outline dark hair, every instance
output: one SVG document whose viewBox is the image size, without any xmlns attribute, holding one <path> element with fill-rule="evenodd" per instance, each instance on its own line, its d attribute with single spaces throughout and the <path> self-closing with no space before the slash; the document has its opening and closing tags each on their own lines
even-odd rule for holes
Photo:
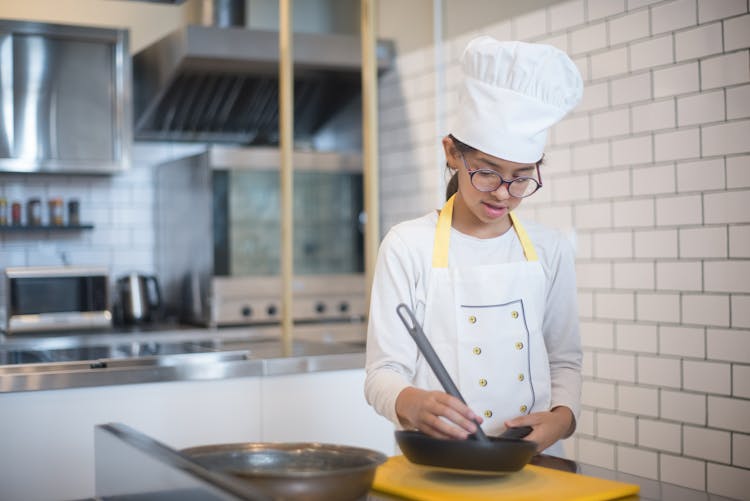
<svg viewBox="0 0 750 501">
<path fill-rule="evenodd" d="M 452 174 L 452 175 L 446 186 L 446 200 L 447 200 L 458 191 L 458 170 Z M 477 150 L 477 149 L 460 141 L 451 134 L 447 135 L 461 153 L 469 153 Z M 542 165 L 544 161 L 544 155 L 536 164 L 538 167 Z M 446 166 L 449 170 L 450 168 L 446 162 Z"/>
</svg>

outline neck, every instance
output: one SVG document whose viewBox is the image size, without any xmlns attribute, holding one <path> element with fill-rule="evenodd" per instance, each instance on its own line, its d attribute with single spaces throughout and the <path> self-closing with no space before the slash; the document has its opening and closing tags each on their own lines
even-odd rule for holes
<svg viewBox="0 0 750 501">
<path fill-rule="evenodd" d="M 506 215 L 505 217 L 489 223 L 481 220 L 470 210 L 458 192 L 454 201 L 452 227 L 464 234 L 483 239 L 497 237 L 507 232 L 512 226 L 510 216 Z"/>
</svg>

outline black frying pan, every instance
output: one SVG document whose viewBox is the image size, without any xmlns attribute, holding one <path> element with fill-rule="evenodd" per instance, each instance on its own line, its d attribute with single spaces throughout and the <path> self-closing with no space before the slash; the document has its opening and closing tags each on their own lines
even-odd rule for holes
<svg viewBox="0 0 750 501">
<path fill-rule="evenodd" d="M 502 473 L 518 471 L 531 460 L 537 449 L 536 442 L 521 439 L 531 431 L 531 427 L 511 428 L 499 437 L 487 437 L 477 425 L 477 433 L 466 440 L 455 440 L 434 438 L 417 431 L 395 431 L 396 439 L 402 452 L 413 463 L 452 469 Z M 465 402 L 431 345 L 411 310 L 403 303 L 396 308 L 399 316 L 446 392 Z"/>
</svg>

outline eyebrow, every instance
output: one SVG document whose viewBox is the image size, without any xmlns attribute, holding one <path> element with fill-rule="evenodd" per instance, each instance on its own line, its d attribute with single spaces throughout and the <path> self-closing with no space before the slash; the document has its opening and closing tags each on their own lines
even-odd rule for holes
<svg viewBox="0 0 750 501">
<path fill-rule="evenodd" d="M 488 165 L 499 170 L 505 170 L 507 167 L 496 162 L 491 159 L 483 157 L 479 157 L 477 160 L 484 165 Z M 508 169 L 515 173 L 519 172 L 523 172 L 530 171 L 536 168 L 536 165 L 526 165 L 526 166 Z"/>
</svg>

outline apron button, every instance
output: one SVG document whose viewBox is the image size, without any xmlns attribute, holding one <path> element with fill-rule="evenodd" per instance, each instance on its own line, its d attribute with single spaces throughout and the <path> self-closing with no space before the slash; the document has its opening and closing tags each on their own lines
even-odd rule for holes
<svg viewBox="0 0 750 501">
<path fill-rule="evenodd" d="M 468 317 L 468 321 L 472 324 L 476 323 L 477 319 L 474 315 Z"/>
<path fill-rule="evenodd" d="M 520 411 L 521 413 L 525 413 L 528 409 L 526 405 L 521 405 L 520 407 Z"/>
<path fill-rule="evenodd" d="M 473 353 L 476 355 L 480 355 L 482 351 L 481 348 L 477 347 L 474 347 L 473 349 Z"/>
<path fill-rule="evenodd" d="M 525 377 L 524 374 L 520 373 L 518 375 L 518 380 L 520 381 L 524 381 Z"/>
<path fill-rule="evenodd" d="M 517 311 L 512 311 L 511 315 L 514 319 L 518 318 L 519 315 Z"/>
<path fill-rule="evenodd" d="M 485 379 L 480 379 L 479 381 L 479 385 L 483 387 L 485 387 L 487 384 L 487 380 Z"/>
<path fill-rule="evenodd" d="M 523 349 L 524 346 L 522 342 L 519 342 L 515 343 L 515 347 L 518 351 L 519 350 Z"/>
<path fill-rule="evenodd" d="M 484 416 L 487 418 L 491 418 L 493 414 L 494 413 L 490 410 L 485 410 L 484 412 Z"/>
</svg>

